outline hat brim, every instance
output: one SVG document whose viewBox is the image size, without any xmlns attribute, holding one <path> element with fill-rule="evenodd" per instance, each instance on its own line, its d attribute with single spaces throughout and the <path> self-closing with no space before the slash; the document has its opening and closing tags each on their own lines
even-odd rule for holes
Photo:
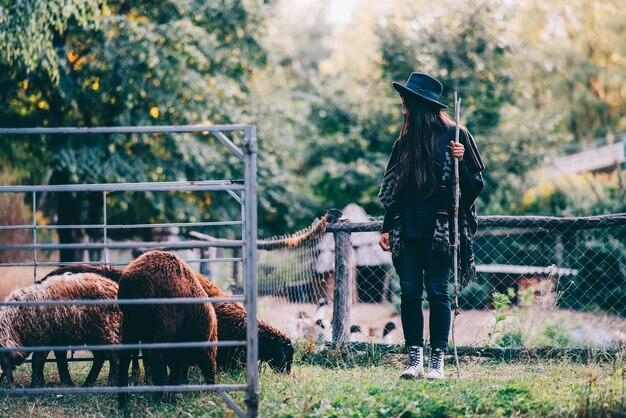
<svg viewBox="0 0 626 418">
<path fill-rule="evenodd" d="M 416 97 L 433 105 L 441 109 L 447 109 L 448 106 L 435 100 L 431 99 L 420 94 L 408 88 L 401 84 L 396 82 L 392 82 L 393 88 L 400 94 L 404 96 L 405 95 Z"/>
</svg>

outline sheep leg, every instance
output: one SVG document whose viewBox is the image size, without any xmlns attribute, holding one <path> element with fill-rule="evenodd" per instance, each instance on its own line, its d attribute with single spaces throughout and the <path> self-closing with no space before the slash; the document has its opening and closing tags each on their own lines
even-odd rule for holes
<svg viewBox="0 0 626 418">
<path fill-rule="evenodd" d="M 128 374 L 128 370 L 131 362 L 131 352 L 128 350 L 121 350 L 119 354 L 118 373 L 118 387 L 127 387 L 129 378 Z M 129 393 L 118 393 L 118 406 L 121 408 L 127 404 L 129 400 Z M 129 343 L 129 341 L 124 341 L 123 339 L 123 343 Z"/>
<path fill-rule="evenodd" d="M 132 353 L 132 364 L 131 375 L 133 380 L 138 380 L 140 375 L 139 356 L 139 350 L 137 350 Z"/>
<path fill-rule="evenodd" d="M 10 366 L 3 370 L 6 377 L 7 381 L 8 384 L 11 389 L 15 389 L 15 385 L 12 370 L 12 369 Z"/>
<path fill-rule="evenodd" d="M 54 351 L 57 367 L 57 368 L 62 386 L 66 386 L 73 387 L 74 384 L 69 373 L 69 370 L 67 358 L 67 351 Z"/>
<path fill-rule="evenodd" d="M 31 380 L 30 387 L 39 387 L 45 385 L 44 374 L 44 367 L 48 352 L 36 352 L 32 354 L 31 370 Z"/>
<path fill-rule="evenodd" d="M 144 371 L 144 376 L 146 383 L 152 382 L 151 381 L 151 369 L 150 364 L 151 354 L 150 350 L 146 349 L 142 349 L 141 352 L 142 352 Z"/>
<path fill-rule="evenodd" d="M 173 357 L 168 361 L 170 368 L 170 373 L 168 381 L 168 385 L 180 385 L 182 382 L 183 369 L 185 368 L 183 359 L 184 358 L 184 350 L 172 350 L 170 356 L 173 352 Z M 167 402 L 176 403 L 178 396 L 178 392 L 166 392 L 165 395 L 165 401 Z"/>
<path fill-rule="evenodd" d="M 106 358 L 106 353 L 102 351 L 94 351 L 93 354 L 94 360 L 92 366 L 86 379 L 82 387 L 88 387 L 93 386 L 101 370 L 103 365 Z"/>
<path fill-rule="evenodd" d="M 199 366 L 207 384 L 215 384 L 215 379 L 217 367 L 216 361 L 216 357 L 217 347 L 208 347 L 210 348 L 200 350 L 200 358 L 198 362 L 198 366 Z"/>
<path fill-rule="evenodd" d="M 151 367 L 152 381 L 155 386 L 163 386 L 167 384 L 167 366 L 165 361 L 165 357 L 162 350 L 152 350 L 150 358 Z M 165 392 L 156 392 L 155 397 L 162 399 L 166 401 L 169 400 L 169 395 Z"/>
<path fill-rule="evenodd" d="M 109 355 L 109 381 L 108 383 L 111 387 L 117 385 L 119 378 L 118 374 L 119 370 L 119 351 L 112 351 Z"/>
<path fill-rule="evenodd" d="M 181 372 L 180 379 L 181 383 L 185 383 L 184 384 L 188 383 L 188 374 L 190 365 L 189 364 L 185 362 L 182 366 L 181 364 L 180 374 Z"/>
</svg>

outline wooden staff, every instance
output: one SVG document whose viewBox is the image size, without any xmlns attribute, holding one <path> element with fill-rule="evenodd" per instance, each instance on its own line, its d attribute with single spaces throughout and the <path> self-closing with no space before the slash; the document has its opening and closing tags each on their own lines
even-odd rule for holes
<svg viewBox="0 0 626 418">
<path fill-rule="evenodd" d="M 455 362 L 457 374 L 457 378 L 460 378 L 460 368 L 456 343 L 455 338 L 455 327 L 456 317 L 460 314 L 458 298 L 458 260 L 459 244 L 460 238 L 458 221 L 459 217 L 459 202 L 460 198 L 459 175 L 459 160 L 454 157 L 454 170 L 455 178 L 454 182 L 455 188 L 454 211 L 454 254 L 453 261 L 454 283 L 454 301 L 455 307 L 454 316 L 452 320 L 452 338 Z M 454 92 L 455 124 L 455 143 L 459 143 L 460 123 L 460 109 L 461 99 L 457 97 L 457 91 Z"/>
</svg>

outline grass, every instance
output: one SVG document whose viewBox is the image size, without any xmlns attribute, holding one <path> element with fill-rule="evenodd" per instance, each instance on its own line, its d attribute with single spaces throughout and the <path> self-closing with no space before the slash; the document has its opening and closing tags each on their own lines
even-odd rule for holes
<svg viewBox="0 0 626 418">
<path fill-rule="evenodd" d="M 371 351 L 357 355 L 329 350 L 320 354 L 300 347 L 294 369 L 289 376 L 277 374 L 266 367 L 261 368 L 261 417 L 280 417 L 320 416 L 327 417 L 370 417 L 493 416 L 497 417 L 534 416 L 626 417 L 624 385 L 624 365 L 622 359 L 593 364 L 583 364 L 560 360 L 505 363 L 477 359 L 462 361 L 462 379 L 451 378 L 441 381 L 414 380 L 408 381 L 398 379 L 402 356 Z M 122 412 L 117 409 L 115 395 L 65 395 L 25 396 L 0 399 L 0 415 L 16 417 L 31 416 L 179 416 L 234 416 L 219 396 L 211 393 L 182 394 L 175 405 L 154 402 L 150 395 L 132 395 L 130 406 Z M 83 381 L 89 364 L 72 364 L 72 374 L 77 382 Z M 219 375 L 220 383 L 241 383 L 244 378 L 243 372 Z M 18 384 L 28 385 L 30 366 L 21 366 L 17 374 Z M 47 381 L 52 385 L 59 383 L 54 364 L 46 364 Z M 239 404 L 243 405 L 243 393 L 231 393 Z M 449 376 L 453 375 L 454 367 L 450 364 L 445 367 Z M 98 384 L 105 384 L 106 374 L 104 369 Z M 193 374 L 193 383 L 199 383 L 199 374 Z"/>
</svg>

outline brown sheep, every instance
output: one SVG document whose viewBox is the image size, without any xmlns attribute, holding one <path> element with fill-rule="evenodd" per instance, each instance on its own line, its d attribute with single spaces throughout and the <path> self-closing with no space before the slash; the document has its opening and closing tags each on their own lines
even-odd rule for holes
<svg viewBox="0 0 626 418">
<path fill-rule="evenodd" d="M 213 306 L 209 303 L 184 304 L 121 305 L 122 314 L 122 343 L 157 343 L 217 341 L 217 322 Z M 118 299 L 157 298 L 207 298 L 206 294 L 190 267 L 176 255 L 160 251 L 151 251 L 142 255 L 131 263 L 124 272 L 120 281 Z M 189 363 L 198 364 L 208 385 L 215 383 L 216 365 L 216 347 L 205 347 L 195 349 L 166 349 L 150 350 L 151 374 L 153 384 L 160 386 L 168 384 L 167 365 L 171 366 L 170 384 L 179 384 L 182 380 L 182 368 Z M 119 372 L 119 387 L 128 386 L 128 369 L 131 353 L 127 350 L 122 350 L 120 355 Z M 120 393 L 118 399 L 121 407 L 128 401 L 128 395 Z"/>
<path fill-rule="evenodd" d="M 258 324 L 259 335 L 259 360 L 268 363 L 275 371 L 290 373 L 294 350 L 290 339 L 287 335 L 259 319 Z M 246 340 L 246 312 L 244 307 L 236 303 L 213 303 L 217 319 L 219 341 L 235 340 L 237 341 Z M 111 267 L 93 266 L 79 264 L 58 268 L 47 276 L 69 273 L 92 272 L 103 275 L 112 280 L 118 282 L 122 275 L 123 270 Z M 218 367 L 228 370 L 237 364 L 245 361 L 245 349 L 236 347 L 217 347 L 217 363 Z M 203 275 L 196 272 L 196 276 L 209 297 L 228 297 L 229 295 Z M 147 351 L 144 349 L 146 376 L 148 373 Z M 138 367 L 134 361 L 133 368 L 138 375 Z M 66 357 L 57 355 L 58 359 Z M 59 365 L 59 372 L 61 375 L 61 365 Z"/>
<path fill-rule="evenodd" d="M 5 306 L 0 309 L 0 346 L 13 348 L 45 345 L 118 344 L 120 340 L 119 335 L 121 320 L 121 313 L 117 305 L 66 305 L 62 306 L 29 306 L 17 307 Z M 115 299 L 118 289 L 117 283 L 92 273 L 74 275 L 49 276 L 43 283 L 12 291 L 4 301 L 28 301 L 94 299 Z M 14 386 L 12 370 L 24 362 L 29 353 L 20 351 L 0 353 L 0 366 L 10 385 Z M 93 385 L 108 354 L 104 351 L 94 351 L 94 363 L 85 382 L 85 386 Z M 43 363 L 37 363 L 42 357 L 33 358 L 33 370 L 41 370 L 41 373 L 33 373 L 32 385 L 43 384 Z M 117 383 L 117 353 L 109 352 L 111 365 L 109 379 L 112 384 Z"/>
<path fill-rule="evenodd" d="M 43 282 L 52 276 L 57 276 L 67 274 L 92 273 L 102 276 L 119 284 L 119 282 L 123 273 L 122 269 L 110 266 L 100 266 L 84 264 L 71 264 L 73 265 L 62 266 L 57 268 L 42 278 L 38 283 Z"/>
<path fill-rule="evenodd" d="M 95 266 L 83 264 L 74 264 L 72 265 L 64 266 L 57 268 L 42 278 L 38 283 L 42 283 L 51 277 L 72 274 L 93 273 L 118 283 L 124 270 L 118 268 L 105 266 Z M 47 352 L 35 352 L 32 356 L 32 369 L 31 386 L 40 386 L 44 385 L 44 379 L 43 377 L 45 361 L 49 353 Z M 66 351 L 55 351 L 55 358 L 60 379 L 63 386 L 74 386 L 73 382 L 69 373 Z M 138 357 L 133 357 L 133 374 L 138 375 L 139 373 Z"/>
<path fill-rule="evenodd" d="M 290 373 L 294 350 L 290 339 L 286 334 L 264 322 L 258 320 L 258 336 L 259 360 L 268 363 L 275 371 Z M 244 307 L 237 303 L 229 302 L 213 303 L 218 320 L 218 340 L 223 341 L 245 341 L 247 337 L 247 315 Z M 232 368 L 236 363 L 246 361 L 244 356 L 245 350 L 241 347 L 219 347 L 217 353 L 217 365 L 224 368 Z M 221 288 L 200 273 L 195 273 L 203 288 L 209 297 L 230 297 Z"/>
</svg>

